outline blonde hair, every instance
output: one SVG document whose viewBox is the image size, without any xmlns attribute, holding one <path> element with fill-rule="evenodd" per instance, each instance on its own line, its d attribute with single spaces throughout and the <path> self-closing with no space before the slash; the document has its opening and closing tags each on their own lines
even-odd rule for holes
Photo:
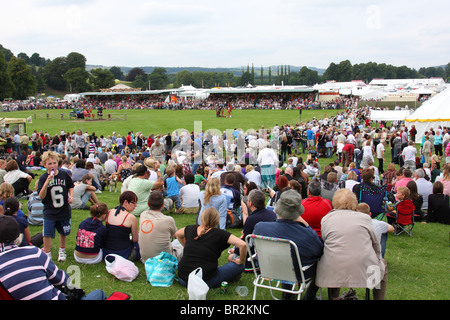
<svg viewBox="0 0 450 320">
<path fill-rule="evenodd" d="M 338 189 L 335 193 L 332 200 L 332 205 L 334 209 L 339 210 L 339 209 L 344 210 L 356 210 L 358 203 L 355 193 L 348 189 Z"/>
<path fill-rule="evenodd" d="M 350 170 L 347 176 L 347 180 L 357 180 L 357 175 L 355 171 L 351 170 L 351 172 Z"/>
<path fill-rule="evenodd" d="M 0 185 L 0 199 L 5 199 L 11 197 L 13 197 L 15 192 L 14 193 L 14 189 L 12 185 L 6 182 L 5 182 Z"/>
<path fill-rule="evenodd" d="M 449 168 L 444 166 L 443 175 L 442 181 L 443 180 L 450 180 L 450 172 Z"/>
<path fill-rule="evenodd" d="M 220 216 L 216 208 L 212 207 L 208 207 L 210 208 L 205 209 L 202 214 L 201 217 L 201 224 L 203 227 L 203 229 L 199 235 L 194 238 L 194 241 L 198 239 L 202 236 L 210 229 L 215 227 L 219 224 L 220 218 Z"/>
<path fill-rule="evenodd" d="M 44 153 L 41 160 L 44 165 L 46 164 L 47 160 L 52 159 L 58 161 L 59 161 L 59 154 L 53 151 L 46 151 L 48 152 L 44 152 Z"/>
<path fill-rule="evenodd" d="M 397 193 L 399 193 L 405 196 L 405 198 L 409 197 L 410 193 L 410 192 L 409 188 L 408 188 L 404 186 L 401 186 L 397 188 Z"/>
<path fill-rule="evenodd" d="M 208 180 L 205 187 L 204 196 L 204 202 L 210 204 L 211 204 L 211 198 L 216 195 L 220 195 L 221 194 L 220 187 L 220 180 L 217 178 L 212 178 Z"/>
</svg>

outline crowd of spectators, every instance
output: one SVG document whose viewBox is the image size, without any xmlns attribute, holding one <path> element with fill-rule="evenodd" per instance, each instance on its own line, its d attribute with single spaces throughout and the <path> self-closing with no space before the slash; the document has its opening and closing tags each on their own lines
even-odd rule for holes
<svg viewBox="0 0 450 320">
<path fill-rule="evenodd" d="M 408 199 L 415 203 L 415 222 L 450 224 L 450 128 L 429 128 L 420 146 L 414 146 L 415 128 L 403 124 L 370 123 L 368 108 L 344 108 L 335 116 L 264 128 L 247 134 L 236 129 L 232 135 L 204 132 L 187 134 L 128 132 L 122 135 L 117 132 L 108 133 L 68 132 L 61 130 L 57 135 L 35 130 L 29 137 L 16 137 L 18 133 L 8 133 L 14 137 L 5 148 L 0 165 L 1 185 L 11 184 L 18 198 L 28 195 L 34 188 L 30 183 L 36 170 L 45 168 L 49 171 L 47 160 L 50 154 L 59 156 L 58 170 L 70 176 L 80 198 L 76 202 L 83 209 L 90 209 L 95 228 L 102 228 L 105 221 L 104 236 L 91 242 L 81 240 L 91 226 L 84 222 L 77 234 L 76 260 L 85 263 L 100 263 L 99 252 L 118 254 L 138 264 L 166 249 L 179 260 L 180 283 L 187 286 L 188 274 L 200 266 L 204 267 L 204 278 L 210 287 L 219 287 L 222 281 L 238 281 L 241 272 L 251 271 L 246 259 L 247 249 L 243 237 L 237 237 L 228 231 L 230 212 L 240 220 L 243 235 L 260 232 L 263 236 L 290 237 L 298 244 L 303 265 L 311 265 L 307 276 L 315 279 L 306 297 L 314 298 L 317 287 L 329 288 L 329 297 L 339 298 L 339 288 L 360 287 L 374 289 L 374 299 L 385 299 L 388 264 L 385 259 L 387 233 L 394 232 L 391 224 L 377 219 L 380 203 L 373 203 L 380 191 L 386 191 L 389 212 L 395 216 L 397 204 Z M 110 209 L 98 199 L 114 181 L 121 181 L 120 205 Z M 172 216 L 179 214 L 197 214 L 196 224 L 176 229 Z M 370 266 L 376 266 L 379 273 L 378 282 L 368 286 L 366 270 Z M 8 250 L 15 250 L 12 239 L 1 239 L 9 244 L 0 250 L 0 266 Z M 230 246 L 228 263 L 218 266 L 218 258 Z M 286 102 L 261 100 L 261 104 L 269 105 Z M 116 101 L 113 107 L 124 106 L 123 101 Z M 65 261 L 65 254 L 59 254 L 58 261 Z M 391 148 L 391 158 L 387 160 L 386 151 Z M 245 107 L 247 102 L 235 101 Z M 226 99 L 213 104 L 225 103 Z"/>
</svg>

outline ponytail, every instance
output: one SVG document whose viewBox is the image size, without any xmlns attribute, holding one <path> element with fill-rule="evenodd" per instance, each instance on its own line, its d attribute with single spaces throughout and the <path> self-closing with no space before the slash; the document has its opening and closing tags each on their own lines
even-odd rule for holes
<svg viewBox="0 0 450 320">
<path fill-rule="evenodd" d="M 199 235 L 194 238 L 194 240 L 198 240 L 201 237 L 208 232 L 208 230 L 213 228 L 217 226 L 219 223 L 220 217 L 218 212 L 216 208 L 212 207 L 211 207 L 204 210 L 201 216 L 201 224 L 203 227 L 203 229 Z"/>
<path fill-rule="evenodd" d="M 19 201 L 14 197 L 10 197 L 4 200 L 4 214 L 7 215 L 11 216 L 18 212 L 20 205 Z"/>
</svg>

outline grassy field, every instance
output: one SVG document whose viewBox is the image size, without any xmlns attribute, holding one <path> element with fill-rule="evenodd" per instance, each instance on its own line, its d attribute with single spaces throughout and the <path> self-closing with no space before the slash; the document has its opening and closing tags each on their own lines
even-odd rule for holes
<svg viewBox="0 0 450 320">
<path fill-rule="evenodd" d="M 448 274 L 450 241 L 450 226 L 438 224 L 426 224 L 416 223 L 414 237 L 401 235 L 397 237 L 390 235 L 387 245 L 386 258 L 388 265 L 388 285 L 386 299 L 391 300 L 448 300 L 450 296 L 448 289 L 450 285 Z M 27 127 L 29 135 L 34 130 L 45 130 L 51 134 L 57 133 L 62 129 L 69 131 L 79 129 L 106 135 L 115 131 L 125 135 L 129 130 L 141 131 L 145 134 L 162 133 L 181 128 L 192 131 L 194 121 L 203 121 L 204 130 L 212 128 L 223 130 L 236 127 L 244 129 L 259 128 L 263 125 L 267 128 L 277 124 L 295 124 L 298 120 L 298 112 L 285 110 L 275 111 L 234 110 L 232 118 L 216 118 L 214 111 L 206 111 L 126 110 L 127 121 L 87 121 L 83 122 L 53 119 L 49 120 L 39 118 Z M 81 271 L 80 286 L 89 292 L 95 289 L 103 289 L 108 295 L 114 291 L 121 291 L 131 294 L 133 300 L 188 300 L 187 289 L 176 282 L 169 288 L 153 288 L 146 280 L 144 265 L 137 262 L 140 273 L 137 279 L 130 283 L 119 281 L 107 272 L 104 263 L 96 265 L 81 265 L 76 263 L 73 257 L 73 250 L 75 246 L 75 237 L 79 223 L 88 216 L 88 211 L 72 210 L 72 232 L 67 241 L 68 261 L 56 264 L 69 272 Z M 208 300 L 251 300 L 253 288 L 253 274 L 243 274 L 239 284 L 230 284 L 227 294 L 221 294 L 219 289 L 210 290 L 207 296 Z M 119 193 L 105 191 L 97 197 L 111 208 L 118 205 Z M 173 215 L 178 228 L 195 223 L 195 215 Z M 25 117 L 33 115 L 36 111 L 25 111 L 2 114 L 8 117 Z M 249 287 L 249 295 L 241 298 L 235 291 L 236 285 L 243 285 Z M 307 111 L 302 114 L 305 119 L 324 116 L 325 111 Z M 58 242 L 57 237 L 52 243 L 52 255 L 56 261 Z M 272 299 L 267 291 L 261 291 L 257 299 Z M 40 226 L 30 226 L 31 235 L 42 231 Z M 43 110 L 38 113 L 61 113 L 60 110 Z M 364 299 L 364 290 L 357 289 L 359 299 Z M 224 251 L 220 262 L 225 263 L 228 254 Z M 330 161 L 334 159 L 319 159 L 322 166 Z M 232 232 L 237 236 L 241 231 L 233 228 Z M 327 291 L 322 290 L 323 299 L 327 299 Z M 26 200 L 21 200 L 26 215 Z M 336 111 L 327 111 L 329 116 Z M 389 150 L 385 158 L 390 159 Z"/>
<path fill-rule="evenodd" d="M 228 129 L 240 128 L 245 131 L 253 129 L 270 128 L 277 124 L 295 124 L 300 120 L 298 111 L 294 110 L 233 110 L 231 118 L 217 118 L 214 110 L 110 110 L 103 111 L 104 118 L 108 118 L 108 114 L 112 114 L 112 118 L 118 117 L 122 119 L 126 116 L 125 120 L 69 120 L 69 110 L 48 109 L 50 110 L 35 110 L 0 113 L 2 117 L 15 118 L 26 118 L 31 116 L 33 122 L 27 125 L 27 131 L 30 135 L 35 130 L 47 131 L 51 136 L 63 130 L 70 132 L 80 129 L 89 133 L 95 132 L 98 136 L 102 134 L 106 136 L 115 132 L 126 136 L 129 131 L 136 132 L 140 131 L 146 136 L 152 133 L 157 134 L 166 134 L 170 131 L 185 129 L 190 132 L 194 130 L 195 121 L 201 121 L 201 127 L 205 132 L 209 129 L 217 129 L 221 131 Z M 331 117 L 338 112 L 337 110 L 308 110 L 303 112 L 302 121 L 316 117 L 323 117 L 324 113 Z M 60 115 L 64 115 L 63 120 Z"/>
</svg>

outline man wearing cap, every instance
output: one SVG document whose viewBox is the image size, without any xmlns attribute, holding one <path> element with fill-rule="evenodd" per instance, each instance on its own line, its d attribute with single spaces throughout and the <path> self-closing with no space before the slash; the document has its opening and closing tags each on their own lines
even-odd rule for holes
<svg viewBox="0 0 450 320">
<path fill-rule="evenodd" d="M 301 203 L 302 199 L 300 194 L 294 190 L 287 190 L 282 193 L 275 208 L 275 212 L 278 218 L 275 222 L 260 222 L 256 224 L 253 233 L 257 235 L 291 240 L 297 245 L 301 261 L 303 267 L 310 266 L 304 273 L 305 279 L 314 278 L 316 271 L 316 263 L 323 253 L 323 244 L 316 232 L 301 218 L 301 214 L 305 211 Z M 312 282 L 305 295 L 305 299 L 314 299 L 318 288 Z M 298 280 L 301 280 L 298 270 L 298 266 L 295 266 Z"/>
</svg>

